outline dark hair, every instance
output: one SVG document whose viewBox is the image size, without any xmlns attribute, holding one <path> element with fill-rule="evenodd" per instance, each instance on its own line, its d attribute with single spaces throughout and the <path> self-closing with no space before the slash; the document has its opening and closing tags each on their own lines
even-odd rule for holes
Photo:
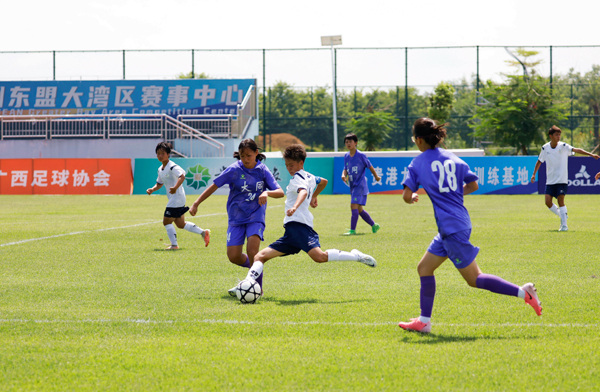
<svg viewBox="0 0 600 392">
<path fill-rule="evenodd" d="M 554 134 L 554 133 L 558 132 L 562 133 L 561 129 L 555 125 L 554 125 L 549 129 L 548 134 L 549 136 Z"/>
<path fill-rule="evenodd" d="M 412 130 L 413 135 L 416 139 L 418 137 L 423 139 L 429 145 L 431 149 L 435 148 L 446 136 L 446 127 L 447 123 L 439 125 L 433 120 L 427 117 L 423 117 L 418 119 L 414 124 Z"/>
<path fill-rule="evenodd" d="M 297 162 L 304 162 L 306 158 L 307 155 L 304 146 L 300 144 L 293 144 L 289 146 L 284 150 L 283 155 L 284 159 L 290 159 Z"/>
<path fill-rule="evenodd" d="M 352 140 L 358 143 L 358 138 L 356 134 L 352 133 L 348 133 L 345 137 L 344 140 L 344 144 L 346 140 Z"/>
<path fill-rule="evenodd" d="M 157 154 L 160 149 L 164 150 L 169 156 L 172 150 L 172 146 L 170 143 L 164 142 L 160 142 L 156 147 L 155 151 Z"/>
<path fill-rule="evenodd" d="M 262 161 L 266 159 L 266 157 L 264 154 L 260 153 L 260 150 L 256 143 L 253 139 L 245 139 L 239 144 L 238 151 L 234 152 L 233 157 L 239 160 L 241 159 L 240 151 L 241 151 L 245 148 L 247 148 L 254 152 L 259 152 L 256 159 L 259 161 Z"/>
</svg>

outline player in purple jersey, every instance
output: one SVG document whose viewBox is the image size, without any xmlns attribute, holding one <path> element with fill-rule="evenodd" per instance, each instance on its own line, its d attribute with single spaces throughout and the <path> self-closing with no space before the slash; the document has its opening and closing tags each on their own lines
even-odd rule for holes
<svg viewBox="0 0 600 392">
<path fill-rule="evenodd" d="M 227 243 L 227 255 L 231 263 L 246 268 L 250 268 L 259 249 L 260 243 L 264 238 L 266 204 L 268 197 L 279 198 L 285 196 L 283 191 L 267 167 L 261 161 L 265 159 L 265 154 L 261 154 L 255 141 L 251 139 L 245 139 L 239 145 L 239 151 L 234 153 L 234 158 L 239 159 L 223 171 L 203 193 L 199 196 L 190 209 L 190 215 L 196 215 L 200 204 L 216 191 L 220 186 L 229 185 L 230 190 L 227 205 L 228 220 Z M 247 238 L 246 254 L 243 253 L 243 245 Z M 235 288 L 228 291 L 230 295 L 235 296 Z M 262 288 L 262 276 L 259 282 Z"/>
<path fill-rule="evenodd" d="M 367 223 L 371 226 L 373 234 L 380 230 L 380 225 L 374 222 L 368 212 L 364 209 L 369 191 L 365 172 L 367 168 L 371 171 L 376 181 L 380 181 L 381 179 L 368 159 L 366 155 L 357 149 L 358 137 L 354 134 L 349 132 L 344 139 L 345 145 L 349 152 L 344 155 L 344 169 L 342 175 L 342 180 L 350 186 L 351 196 L 351 226 L 348 232 L 343 235 L 356 235 L 356 228 L 359 216 Z"/>
<path fill-rule="evenodd" d="M 482 273 L 475 260 L 479 249 L 470 243 L 471 225 L 470 217 L 463 203 L 463 196 L 478 190 L 477 178 L 465 162 L 452 153 L 437 147 L 447 134 L 444 125 L 437 125 L 434 120 L 427 118 L 419 118 L 413 126 L 413 140 L 422 153 L 413 159 L 408 168 L 409 174 L 403 182 L 404 187 L 403 198 L 406 203 L 411 204 L 418 201 L 417 191 L 420 185 L 425 189 L 433 204 L 438 233 L 433 240 L 418 265 L 417 270 L 421 280 L 420 300 L 421 316 L 408 322 L 400 322 L 399 326 L 406 330 L 428 333 L 431 331 L 431 317 L 436 287 L 434 272 L 445 260 L 449 258 L 470 286 L 491 291 L 495 293 L 523 298 L 525 302 L 533 307 L 537 315 L 541 316 L 542 308 L 533 283 L 527 283 L 521 287 L 495 276 Z"/>
</svg>

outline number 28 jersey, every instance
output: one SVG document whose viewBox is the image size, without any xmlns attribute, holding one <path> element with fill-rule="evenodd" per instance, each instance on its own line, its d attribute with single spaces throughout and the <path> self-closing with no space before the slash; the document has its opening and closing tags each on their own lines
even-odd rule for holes
<svg viewBox="0 0 600 392">
<path fill-rule="evenodd" d="M 452 153 L 440 148 L 425 150 L 412 160 L 408 167 L 408 175 L 402 184 L 414 192 L 418 191 L 419 185 L 423 187 L 432 201 L 435 217 L 439 232 L 442 237 L 458 232 L 471 229 L 471 222 L 468 212 L 463 203 L 463 184 L 477 181 L 478 177 L 472 172 L 464 161 Z"/>
</svg>

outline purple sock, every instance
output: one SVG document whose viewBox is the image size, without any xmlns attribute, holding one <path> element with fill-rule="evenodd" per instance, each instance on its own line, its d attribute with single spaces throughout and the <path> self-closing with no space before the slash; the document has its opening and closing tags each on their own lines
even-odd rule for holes
<svg viewBox="0 0 600 392">
<path fill-rule="evenodd" d="M 359 214 L 357 209 L 352 209 L 351 222 L 351 230 L 355 230 L 357 225 Z"/>
<path fill-rule="evenodd" d="M 518 296 L 519 288 L 518 286 L 493 275 L 483 274 L 482 272 L 477 278 L 476 282 L 477 288 L 484 289 L 495 293 L 512 296 Z"/>
<path fill-rule="evenodd" d="M 244 253 L 244 256 L 246 256 L 246 260 L 244 264 L 240 265 L 242 266 L 240 267 L 247 268 L 249 269 L 251 266 L 249 259 L 250 258 L 246 255 Z"/>
<path fill-rule="evenodd" d="M 374 224 L 374 222 L 366 210 L 362 209 L 364 210 L 361 212 L 360 211 L 360 216 L 365 222 L 371 226 L 375 225 Z"/>
<path fill-rule="evenodd" d="M 426 317 L 431 317 L 435 294 L 436 288 L 435 276 L 423 276 L 419 279 L 421 280 L 420 301 L 421 311 L 421 316 Z"/>
</svg>

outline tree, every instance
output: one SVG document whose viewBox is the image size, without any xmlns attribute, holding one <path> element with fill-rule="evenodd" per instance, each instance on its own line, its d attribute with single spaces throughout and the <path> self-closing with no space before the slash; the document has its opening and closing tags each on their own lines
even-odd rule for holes
<svg viewBox="0 0 600 392">
<path fill-rule="evenodd" d="M 530 76 L 508 76 L 506 83 L 497 85 L 488 80 L 483 90 L 483 96 L 489 103 L 478 108 L 474 119 L 479 120 L 474 126 L 476 136 L 480 137 L 489 136 L 497 143 L 514 147 L 524 155 L 528 155 L 528 148 L 532 143 L 543 144 L 545 140 L 543 131 L 559 121 L 565 117 L 561 110 L 563 105 L 559 102 L 553 102 L 549 86 L 545 79 L 534 74 Z"/>
<path fill-rule="evenodd" d="M 346 123 L 347 131 L 354 133 L 358 136 L 360 143 L 365 151 L 373 151 L 383 143 L 383 141 L 389 138 L 389 133 L 393 128 L 396 119 L 392 114 L 382 111 L 373 111 L 371 108 L 369 112 L 363 113 L 361 117 L 351 119 Z"/>
<path fill-rule="evenodd" d="M 441 123 L 446 123 L 450 117 L 455 100 L 454 96 L 455 90 L 453 86 L 445 82 L 441 82 L 435 89 L 433 94 L 429 97 L 429 106 L 427 110 L 429 117 Z"/>
<path fill-rule="evenodd" d="M 194 73 L 190 71 L 191 72 L 185 73 L 180 73 L 175 76 L 179 79 L 208 79 L 209 75 L 203 72 L 199 73 Z"/>
</svg>

